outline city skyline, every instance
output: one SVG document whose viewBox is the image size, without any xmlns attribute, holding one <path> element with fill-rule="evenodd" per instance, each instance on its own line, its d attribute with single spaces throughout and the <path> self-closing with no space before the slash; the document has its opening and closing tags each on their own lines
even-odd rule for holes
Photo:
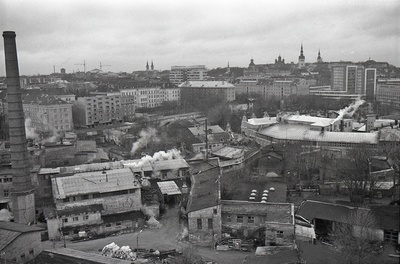
<svg viewBox="0 0 400 264">
<path fill-rule="evenodd" d="M 316 62 L 319 49 L 324 61 L 365 61 L 370 58 L 377 61 L 385 61 L 396 66 L 400 66 L 399 25 L 400 2 L 392 0 L 379 1 L 290 1 L 234 1 L 167 1 L 163 2 L 151 1 L 33 1 L 17 1 L 5 0 L 0 3 L 0 19 L 1 31 L 15 31 L 17 35 L 17 43 L 20 75 L 48 74 L 53 72 L 53 66 L 58 73 L 60 68 L 65 68 L 67 73 L 83 71 L 83 65 L 76 65 L 86 63 L 86 71 L 101 67 L 100 63 L 107 66 L 104 71 L 127 72 L 145 70 L 146 62 L 154 61 L 155 70 L 168 70 L 175 65 L 204 65 L 208 68 L 225 67 L 229 61 L 230 67 L 246 67 L 252 57 L 256 64 L 272 63 L 280 55 L 288 62 L 297 63 L 301 44 L 303 44 L 306 62 Z M 5 76 L 4 64 L 0 64 L 0 76 Z M 0 55 L 4 59 L 4 46 Z"/>
</svg>

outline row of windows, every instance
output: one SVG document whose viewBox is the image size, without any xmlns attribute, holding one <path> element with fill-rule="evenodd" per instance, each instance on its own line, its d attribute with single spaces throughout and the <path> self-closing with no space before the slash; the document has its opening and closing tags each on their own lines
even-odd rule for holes
<svg viewBox="0 0 400 264">
<path fill-rule="evenodd" d="M 79 221 L 80 216 L 74 216 L 72 217 L 66 217 L 62 218 L 62 221 L 63 223 L 67 223 L 72 220 L 72 222 L 76 222 Z M 89 215 L 85 214 L 82 216 L 82 220 L 85 221 L 89 220 L 90 216 L 89 218 Z"/>
<path fill-rule="evenodd" d="M 136 189 L 129 189 L 127 190 L 123 190 L 111 192 L 99 193 L 89 194 L 77 196 L 73 196 L 67 197 L 64 199 L 63 198 L 63 202 L 72 202 L 82 200 L 92 199 L 99 198 L 109 197 L 113 196 L 129 194 L 130 193 L 134 193 Z"/>
</svg>

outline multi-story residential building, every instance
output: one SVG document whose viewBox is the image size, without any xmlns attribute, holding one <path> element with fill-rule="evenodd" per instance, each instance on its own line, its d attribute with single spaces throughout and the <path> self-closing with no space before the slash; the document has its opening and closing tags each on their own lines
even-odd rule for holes
<svg viewBox="0 0 400 264">
<path fill-rule="evenodd" d="M 60 99 L 56 99 L 55 97 L 47 95 L 34 95 L 26 94 L 23 98 L 23 105 L 24 111 L 26 118 L 31 118 L 30 126 L 38 133 L 54 133 L 71 131 L 73 128 L 72 105 Z"/>
<path fill-rule="evenodd" d="M 235 86 L 227 82 L 223 81 L 187 81 L 178 86 L 181 88 L 181 102 L 190 104 L 195 105 L 199 102 L 199 100 L 210 98 L 218 98 L 222 102 L 229 102 L 235 100 Z"/>
<path fill-rule="evenodd" d="M 81 97 L 73 102 L 74 124 L 78 127 L 92 127 L 100 125 L 110 124 L 118 122 L 122 122 L 123 115 L 121 109 L 121 97 L 119 93 L 111 93 L 107 94 L 100 94 L 87 97 Z"/>
<path fill-rule="evenodd" d="M 376 100 L 381 103 L 387 105 L 391 105 L 398 109 L 400 109 L 400 79 L 381 79 L 377 81 L 376 91 Z"/>
<path fill-rule="evenodd" d="M 176 87 L 173 87 L 169 88 L 162 88 L 161 91 L 163 102 L 179 102 L 180 100 L 180 88 Z"/>
<path fill-rule="evenodd" d="M 121 104 L 121 110 L 122 116 L 125 121 L 133 121 L 134 116 L 136 107 L 136 91 L 133 87 L 132 89 L 124 89 L 120 90 Z"/>
<path fill-rule="evenodd" d="M 206 80 L 207 76 L 207 70 L 205 66 L 206 65 L 196 65 L 194 66 L 172 66 L 171 69 L 169 77 L 171 83 L 178 85 L 186 81 L 197 81 Z"/>
<path fill-rule="evenodd" d="M 142 88 L 135 88 L 136 92 L 136 107 L 139 108 L 152 108 L 160 106 L 162 103 L 163 99 L 160 87 L 146 87 Z"/>
<path fill-rule="evenodd" d="M 310 85 L 314 83 L 312 80 L 300 79 L 292 80 L 256 81 L 245 81 L 235 84 L 236 93 L 241 94 L 249 94 L 254 93 L 262 95 L 266 99 L 273 97 L 280 99 L 293 95 L 308 95 Z"/>
<path fill-rule="evenodd" d="M 376 75 L 376 69 L 370 68 L 366 68 L 362 65 L 348 64 L 338 64 L 332 66 L 331 70 L 332 72 L 331 76 L 331 80 L 332 90 L 337 91 L 344 91 L 349 94 L 356 94 L 363 95 L 368 94 L 369 98 L 373 99 L 374 95 Z"/>
</svg>

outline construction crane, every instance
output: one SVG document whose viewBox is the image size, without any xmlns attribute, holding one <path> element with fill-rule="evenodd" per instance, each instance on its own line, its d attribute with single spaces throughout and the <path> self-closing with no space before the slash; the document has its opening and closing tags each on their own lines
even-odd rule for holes
<svg viewBox="0 0 400 264">
<path fill-rule="evenodd" d="M 84 64 L 74 64 L 75 65 L 81 65 L 82 66 L 83 65 L 84 67 L 84 73 L 86 73 L 86 64 L 85 59 L 83 63 Z"/>
<path fill-rule="evenodd" d="M 111 67 L 111 65 L 103 65 L 100 61 L 100 71 L 102 71 L 102 67 Z"/>
</svg>

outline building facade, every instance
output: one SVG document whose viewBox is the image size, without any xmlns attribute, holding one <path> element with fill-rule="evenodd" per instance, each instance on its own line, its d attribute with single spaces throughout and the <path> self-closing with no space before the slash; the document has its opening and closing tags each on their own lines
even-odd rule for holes
<svg viewBox="0 0 400 264">
<path fill-rule="evenodd" d="M 54 133 L 71 131 L 73 127 L 72 105 L 60 99 L 57 99 L 51 96 L 44 95 L 37 97 L 36 96 L 32 97 L 28 95 L 23 98 L 23 105 L 25 116 L 31 120 L 30 127 L 34 129 L 38 133 Z"/>
<path fill-rule="evenodd" d="M 377 92 L 376 96 L 376 100 L 382 104 L 389 105 L 391 105 L 398 109 L 400 109 L 400 79 L 382 79 L 377 81 L 377 85 L 376 88 Z"/>
<path fill-rule="evenodd" d="M 205 66 L 206 65 L 196 65 L 194 66 L 172 66 L 171 69 L 169 77 L 171 83 L 178 85 L 186 81 L 199 81 L 206 80 L 207 78 L 207 70 Z"/>
<path fill-rule="evenodd" d="M 336 64 L 331 67 L 331 80 L 332 90 L 337 91 L 344 91 L 349 94 L 368 95 L 368 99 L 373 99 L 375 94 L 376 86 L 376 69 L 372 68 L 366 68 L 362 65 L 350 64 Z"/>
<path fill-rule="evenodd" d="M 187 81 L 178 86 L 181 88 L 181 102 L 196 105 L 199 101 L 203 100 L 207 100 L 207 98 L 217 98 L 221 101 L 226 102 L 235 101 L 235 86 L 227 82 L 223 81 Z"/>
<path fill-rule="evenodd" d="M 78 127 L 94 127 L 99 125 L 114 124 L 112 123 L 122 122 L 123 115 L 121 109 L 121 97 L 118 92 L 114 94 L 101 95 L 97 95 L 86 97 L 80 97 L 75 101 L 73 103 L 74 125 Z"/>
</svg>

